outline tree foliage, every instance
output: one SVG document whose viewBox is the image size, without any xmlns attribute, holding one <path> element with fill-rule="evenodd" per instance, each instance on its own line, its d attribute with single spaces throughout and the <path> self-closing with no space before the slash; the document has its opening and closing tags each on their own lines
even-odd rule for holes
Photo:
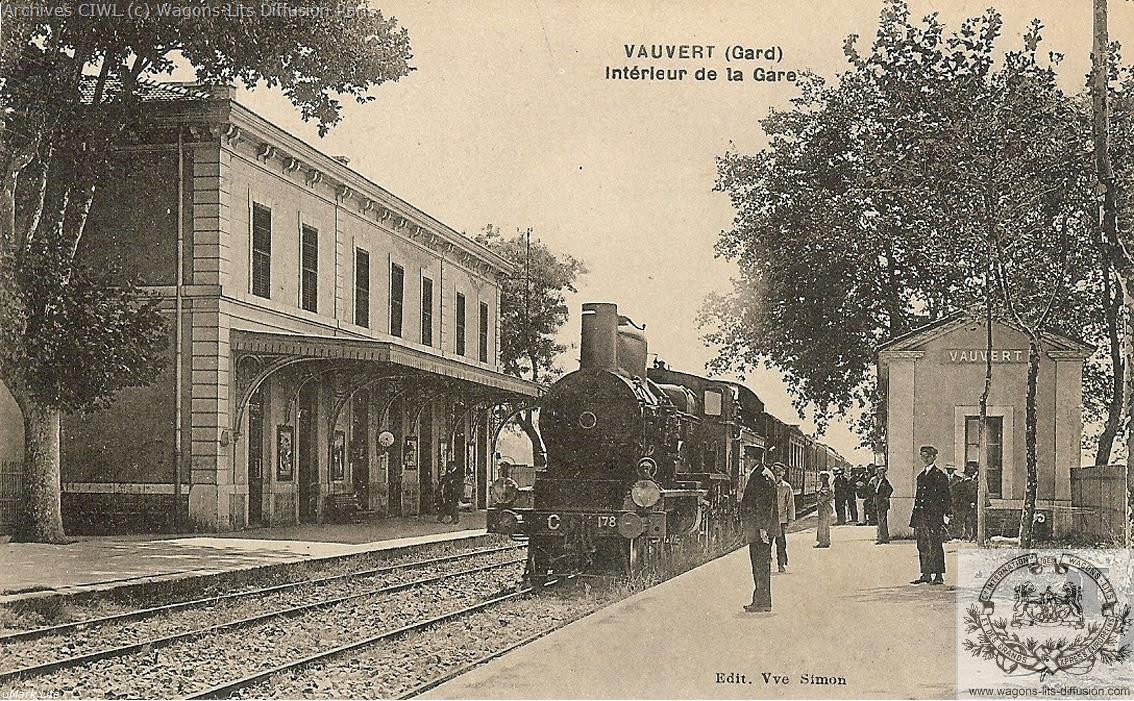
<svg viewBox="0 0 1134 701">
<path fill-rule="evenodd" d="M 506 373 L 539 381 L 551 380 L 558 372 L 555 363 L 557 356 L 568 349 L 555 341 L 555 336 L 569 317 L 565 294 L 577 292 L 575 280 L 587 271 L 584 263 L 568 254 L 558 253 L 538 239 L 529 239 L 530 234 L 521 232 L 511 237 L 505 236 L 499 228 L 490 224 L 477 234 L 476 240 L 518 267 L 517 274 L 505 279 L 501 288 L 500 311 L 501 328 L 500 337 L 502 370 Z"/>
<path fill-rule="evenodd" d="M 716 250 L 740 266 L 732 291 L 709 299 L 703 314 L 708 340 L 720 346 L 715 369 L 740 369 L 764 362 L 782 371 L 798 408 L 814 406 L 820 422 L 855 406 L 867 409 L 874 401 L 874 350 L 878 345 L 927 322 L 991 299 L 999 316 L 1019 326 L 1086 333 L 1104 349 L 1091 365 L 1098 381 L 1113 374 L 1106 331 L 1107 313 L 1114 317 L 1106 267 L 1090 217 L 1094 207 L 1086 100 L 1063 92 L 1055 82 L 1060 55 L 1042 50 L 1042 25 L 1032 22 L 1021 45 L 1003 53 L 998 48 L 1003 22 L 994 9 L 949 31 L 934 14 L 915 22 L 902 0 L 887 0 L 870 50 L 860 52 L 855 35 L 844 44 L 849 67 L 831 82 L 811 74 L 788 109 L 774 110 L 761 123 L 769 145 L 756 154 L 726 153 L 718 159 L 718 188 L 729 195 L 737 213 L 731 229 L 722 233 Z M 867 445 L 873 442 L 869 411 L 861 428 Z"/>
<path fill-rule="evenodd" d="M 170 73 L 178 64 L 189 64 L 202 82 L 264 85 L 280 90 L 323 134 L 339 120 L 343 94 L 362 102 L 373 99 L 370 88 L 408 74 L 411 55 L 407 32 L 360 0 L 304 0 L 302 21 L 245 4 L 247 12 L 229 15 L 207 0 L 173 3 L 135 3 L 129 16 L 81 17 L 77 1 L 52 2 L 54 13 L 6 18 L 0 41 L 0 236 L 0 378 L 17 399 L 26 419 L 37 416 L 41 426 L 25 433 L 25 442 L 58 436 L 58 413 L 105 404 L 120 388 L 150 382 L 159 368 L 165 333 L 155 302 L 103 271 L 86 270 L 77 254 L 101 179 L 107 177 L 114 151 L 129 142 L 132 127 L 143 119 L 148 79 Z M 58 519 L 58 446 L 54 445 L 26 445 L 28 479 L 41 503 L 24 509 L 42 523 L 22 523 L 16 538 L 57 541 L 63 536 Z M 180 13 L 162 14 L 175 4 Z"/>
</svg>

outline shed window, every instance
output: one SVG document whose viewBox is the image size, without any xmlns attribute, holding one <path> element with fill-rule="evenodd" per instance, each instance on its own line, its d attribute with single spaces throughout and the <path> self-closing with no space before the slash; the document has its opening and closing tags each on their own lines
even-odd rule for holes
<svg viewBox="0 0 1134 701">
<path fill-rule="evenodd" d="M 253 295 L 265 298 L 270 298 L 271 281 L 271 209 L 258 203 L 254 203 L 252 210 L 252 269 L 251 290 Z"/>
<path fill-rule="evenodd" d="M 433 281 L 429 278 L 423 276 L 422 283 L 421 310 L 421 344 L 428 346 L 432 346 L 432 322 L 433 300 Z"/>
<path fill-rule="evenodd" d="M 488 336 L 489 308 L 486 303 L 479 304 L 479 317 L 478 358 L 480 362 L 488 363 Z"/>
<path fill-rule="evenodd" d="M 466 330 L 466 311 L 465 306 L 466 302 L 464 294 L 457 293 L 455 307 L 456 311 L 455 326 L 455 349 L 457 354 L 464 355 L 466 347 L 465 344 L 466 338 L 465 334 Z"/>
<path fill-rule="evenodd" d="M 396 264 L 391 264 L 390 301 L 390 334 L 397 337 L 402 337 L 404 294 L 404 269 Z"/>
<path fill-rule="evenodd" d="M 354 301 L 356 326 L 369 327 L 370 284 L 369 261 L 368 252 L 360 248 L 356 250 L 355 267 L 355 290 Z"/>
<path fill-rule="evenodd" d="M 301 233 L 301 307 L 307 311 L 318 312 L 318 229 L 307 225 L 302 225 Z"/>
</svg>

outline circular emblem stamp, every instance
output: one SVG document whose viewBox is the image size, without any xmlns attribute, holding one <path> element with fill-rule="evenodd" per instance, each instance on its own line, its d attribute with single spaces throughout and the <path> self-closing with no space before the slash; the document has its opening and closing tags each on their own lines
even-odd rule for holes
<svg viewBox="0 0 1134 701">
<path fill-rule="evenodd" d="M 1130 606 L 1121 602 L 1115 588 L 1102 570 L 1079 554 L 1071 553 L 1049 554 L 1027 553 L 1000 564 L 984 582 L 975 604 L 970 605 L 965 616 L 966 637 L 961 646 L 975 657 L 992 661 L 1005 673 L 1011 675 L 1039 675 L 1041 679 L 1060 673 L 1073 675 L 1086 674 L 1100 664 L 1116 664 L 1131 658 L 1130 646 L 1120 643 L 1130 624 Z"/>
</svg>

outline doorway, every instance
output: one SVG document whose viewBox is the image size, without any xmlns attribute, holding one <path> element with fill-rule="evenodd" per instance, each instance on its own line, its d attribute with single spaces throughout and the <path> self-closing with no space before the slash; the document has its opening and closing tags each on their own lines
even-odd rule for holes
<svg viewBox="0 0 1134 701">
<path fill-rule="evenodd" d="M 248 522 L 249 526 L 263 526 L 263 497 L 264 475 L 263 463 L 264 425 L 263 393 L 258 389 L 249 402 L 248 411 L 248 422 Z"/>
<path fill-rule="evenodd" d="M 316 426 L 317 394 L 315 387 L 309 383 L 300 390 L 298 405 L 298 444 L 297 448 L 298 474 L 299 520 L 303 523 L 311 523 L 316 521 L 318 516 L 318 453 L 316 443 Z"/>
</svg>

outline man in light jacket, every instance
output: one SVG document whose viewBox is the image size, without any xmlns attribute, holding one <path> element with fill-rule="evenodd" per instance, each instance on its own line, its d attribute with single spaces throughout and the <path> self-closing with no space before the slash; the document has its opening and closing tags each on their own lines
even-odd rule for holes
<svg viewBox="0 0 1134 701">
<path fill-rule="evenodd" d="M 773 472 L 777 481 L 777 506 L 779 523 L 775 539 L 778 573 L 786 572 L 788 557 L 786 541 L 786 529 L 796 518 L 796 509 L 793 488 L 785 479 L 786 467 L 782 462 L 775 462 L 772 466 Z"/>
</svg>

